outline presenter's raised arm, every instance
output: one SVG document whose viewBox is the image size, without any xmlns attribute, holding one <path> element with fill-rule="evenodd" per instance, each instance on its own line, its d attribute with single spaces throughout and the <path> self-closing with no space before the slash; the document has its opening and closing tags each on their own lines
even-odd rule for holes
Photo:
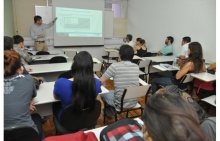
<svg viewBox="0 0 220 141">
<path fill-rule="evenodd" d="M 57 17 L 51 22 L 55 23 L 57 19 Z"/>
</svg>

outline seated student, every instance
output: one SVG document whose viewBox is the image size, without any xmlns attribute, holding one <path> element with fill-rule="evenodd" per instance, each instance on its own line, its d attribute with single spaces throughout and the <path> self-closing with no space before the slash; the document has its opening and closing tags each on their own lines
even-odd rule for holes
<svg viewBox="0 0 220 141">
<path fill-rule="evenodd" d="M 182 44 L 181 52 L 179 58 L 184 59 L 188 58 L 188 48 L 190 41 L 191 43 L 191 38 L 187 36 L 185 37 L 182 38 L 181 46 Z"/>
<path fill-rule="evenodd" d="M 31 75 L 22 75 L 23 69 L 22 65 L 21 64 L 21 60 L 19 54 L 12 50 L 7 50 L 5 51 L 4 52 L 4 127 L 15 125 L 24 125 L 29 126 L 33 128 L 38 132 L 40 137 L 44 136 L 43 135 L 43 130 L 41 124 L 41 118 L 39 114 L 30 114 L 31 112 L 36 110 L 36 107 L 32 105 L 33 103 L 31 102 L 32 98 L 36 97 L 36 90 L 34 81 Z"/>
<path fill-rule="evenodd" d="M 12 38 L 8 36 L 4 36 L 4 50 L 12 50 L 13 48 L 13 42 L 14 44 L 13 38 Z"/>
<path fill-rule="evenodd" d="M 143 57 L 144 54 L 146 54 L 147 50 L 146 44 L 144 39 L 138 38 L 136 39 L 136 43 L 133 48 L 135 52 L 136 50 L 137 52 L 137 56 L 142 57 Z"/>
<path fill-rule="evenodd" d="M 181 51 L 178 61 L 177 59 L 177 64 L 182 67 L 183 66 L 185 62 L 188 57 L 188 48 L 190 41 L 191 43 L 191 38 L 187 36 L 185 37 L 182 38 L 181 46 L 182 44 Z"/>
<path fill-rule="evenodd" d="M 109 79 L 112 77 L 114 78 L 114 91 L 110 91 L 110 93 L 103 95 L 101 95 L 102 100 L 106 102 L 109 105 L 106 110 L 106 115 L 111 118 L 115 117 L 114 116 L 114 108 L 120 108 L 121 103 L 121 99 L 124 89 L 128 87 L 129 86 L 138 86 L 139 84 L 139 69 L 138 65 L 131 62 L 132 59 L 134 55 L 134 51 L 132 47 L 128 45 L 123 45 L 120 47 L 119 54 L 119 62 L 114 63 L 110 65 L 106 71 L 99 80 L 103 83 L 104 83 Z M 129 99 L 124 101 L 123 106 L 125 108 L 131 108 L 135 106 L 139 100 L 136 98 L 132 99 Z"/>
<path fill-rule="evenodd" d="M 14 37 L 13 35 L 14 43 L 13 49 L 17 52 L 18 52 L 21 57 L 21 60 L 23 65 L 27 65 L 32 62 L 32 58 L 27 52 L 24 48 L 24 41 L 23 37 L 19 35 L 15 35 Z"/>
<path fill-rule="evenodd" d="M 60 120 L 60 118 L 64 109 L 65 108 L 69 105 L 71 104 L 72 106 L 73 112 L 78 113 L 82 112 L 84 110 L 82 109 L 90 108 L 94 108 L 95 104 L 95 100 L 97 96 L 101 91 L 101 83 L 98 79 L 94 78 L 93 65 L 93 61 L 91 56 L 88 52 L 84 51 L 80 51 L 74 58 L 74 61 L 71 67 L 71 71 L 73 77 L 69 79 L 65 78 L 60 78 L 55 82 L 54 89 L 54 96 L 55 98 L 59 98 L 61 101 L 62 106 L 58 114 L 58 120 Z"/>
<path fill-rule="evenodd" d="M 180 89 L 175 85 L 171 85 L 164 87 L 158 90 L 155 94 L 167 94 L 181 97 L 182 99 L 191 105 L 192 105 L 196 112 L 198 116 L 199 120 L 200 126 L 204 131 L 206 134 L 206 138 L 211 141 L 215 141 L 216 135 L 216 118 L 214 117 L 209 117 L 209 116 L 199 104 L 195 101 L 192 98 L 189 94 L 185 92 Z"/>
<path fill-rule="evenodd" d="M 167 94 L 155 94 L 148 100 L 146 106 L 144 110 L 143 119 L 145 125 L 144 128 L 144 137 L 149 141 L 203 141 L 208 141 L 204 132 L 200 126 L 197 114 L 191 105 L 183 100 L 181 97 Z"/>
<path fill-rule="evenodd" d="M 159 56 L 163 55 L 161 56 L 165 56 L 170 53 L 173 53 L 173 48 L 172 44 L 174 40 L 175 39 L 171 36 L 168 36 L 165 41 L 166 46 L 161 50 L 157 52 L 157 55 Z"/>
<path fill-rule="evenodd" d="M 203 61 L 203 56 L 202 47 L 200 43 L 196 42 L 193 42 L 189 44 L 189 47 L 188 52 L 189 56 L 184 66 L 176 73 L 175 78 L 165 78 L 167 77 L 157 78 L 153 79 L 151 84 L 152 86 L 152 94 L 154 94 L 160 87 L 160 85 L 164 86 L 171 85 L 178 85 L 179 83 L 179 82 L 184 75 L 188 73 L 194 73 L 205 72 L 206 70 L 205 65 Z"/>
<path fill-rule="evenodd" d="M 178 96 L 182 98 L 182 99 L 188 103 L 190 103 L 194 108 L 197 113 L 200 123 L 203 123 L 209 116 L 201 106 L 195 101 L 194 101 L 190 95 L 179 88 L 178 86 L 174 85 L 169 85 L 159 89 L 155 94 L 166 94 Z"/>
<path fill-rule="evenodd" d="M 13 38 L 6 36 L 4 36 L 4 50 L 13 50 L 13 46 L 14 42 Z M 30 74 L 28 73 L 32 71 L 32 68 L 25 68 L 23 64 L 22 63 L 23 69 L 23 73 L 21 74 Z M 40 77 L 34 77 L 33 75 L 33 78 L 39 81 L 46 81 L 44 78 Z"/>
<path fill-rule="evenodd" d="M 136 41 L 133 47 L 134 51 L 138 50 L 136 48 L 141 45 L 140 44 L 141 39 L 139 36 L 137 39 L 136 37 Z"/>
<path fill-rule="evenodd" d="M 130 45 L 132 48 L 134 45 L 134 44 L 132 40 L 132 35 L 131 34 L 127 34 L 125 40 L 125 44 Z"/>
</svg>

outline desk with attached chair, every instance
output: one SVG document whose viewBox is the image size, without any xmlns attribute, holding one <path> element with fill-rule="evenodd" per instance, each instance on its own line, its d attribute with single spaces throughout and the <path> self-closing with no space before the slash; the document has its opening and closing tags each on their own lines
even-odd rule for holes
<svg viewBox="0 0 220 141">
<path fill-rule="evenodd" d="M 33 101 L 35 106 L 37 107 L 37 111 L 36 112 L 40 114 L 42 116 L 44 116 L 53 115 L 52 108 L 52 103 L 60 101 L 60 100 L 54 98 L 53 91 L 54 87 L 54 83 L 56 82 L 45 82 L 47 83 L 42 83 L 39 88 L 39 90 L 37 90 L 37 95 L 34 99 L 34 101 Z M 98 94 L 105 94 L 109 92 L 104 86 L 101 86 L 101 88 L 102 92 Z"/>
</svg>

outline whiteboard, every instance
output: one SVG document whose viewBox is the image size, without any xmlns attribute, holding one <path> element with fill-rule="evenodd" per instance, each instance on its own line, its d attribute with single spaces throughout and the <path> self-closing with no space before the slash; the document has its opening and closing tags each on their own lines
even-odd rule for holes
<svg viewBox="0 0 220 141">
<path fill-rule="evenodd" d="M 35 14 L 40 16 L 42 17 L 43 23 L 49 24 L 47 23 L 49 23 L 53 20 L 52 15 L 52 7 L 50 6 L 35 6 Z M 52 26 L 52 27 L 46 30 L 46 38 L 49 39 L 53 38 L 53 30 L 54 26 Z"/>
<path fill-rule="evenodd" d="M 113 11 L 104 11 L 104 23 L 103 21 L 104 25 L 104 38 L 112 38 L 113 36 Z M 52 21 L 53 20 L 52 15 L 52 6 L 35 6 L 35 14 L 41 16 L 44 24 L 45 22 L 46 24 Z M 50 27 L 52 28 L 47 29 L 46 34 L 46 38 L 49 39 L 53 38 L 53 32 L 54 26 Z"/>
<path fill-rule="evenodd" d="M 104 37 L 107 38 L 112 38 L 113 36 L 113 26 L 114 28 L 113 24 L 114 26 L 113 19 L 113 15 L 114 15 L 113 11 L 104 11 Z"/>
</svg>

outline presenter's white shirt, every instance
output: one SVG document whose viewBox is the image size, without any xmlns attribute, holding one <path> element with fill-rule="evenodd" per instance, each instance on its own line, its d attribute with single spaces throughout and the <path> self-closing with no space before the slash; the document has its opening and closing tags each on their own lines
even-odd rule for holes
<svg viewBox="0 0 220 141">
<path fill-rule="evenodd" d="M 187 43 L 183 45 L 181 51 L 180 55 L 183 56 L 185 56 L 185 58 L 188 58 L 188 49 L 189 43 Z"/>
</svg>

